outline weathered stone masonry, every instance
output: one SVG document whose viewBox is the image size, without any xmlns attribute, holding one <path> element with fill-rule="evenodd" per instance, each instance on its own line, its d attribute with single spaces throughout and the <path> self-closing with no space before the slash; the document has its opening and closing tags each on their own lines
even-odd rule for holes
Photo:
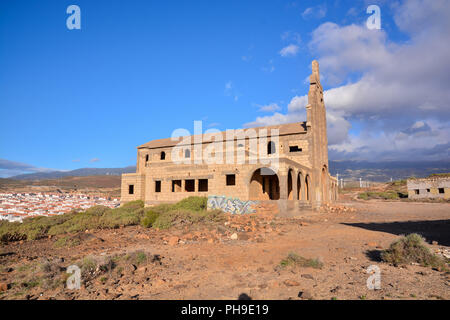
<svg viewBox="0 0 450 320">
<path fill-rule="evenodd" d="M 444 177 L 436 176 L 434 177 L 415 179 L 417 178 L 407 180 L 408 198 L 413 199 L 450 199 L 450 177 Z"/>
<path fill-rule="evenodd" d="M 230 143 L 233 145 L 233 163 L 196 163 L 197 154 L 201 154 L 215 142 L 211 134 L 203 134 L 200 144 L 194 135 L 184 146 L 182 138 L 175 140 L 170 138 L 151 141 L 137 148 L 137 169 L 135 174 L 122 174 L 121 203 L 141 199 L 148 205 L 169 202 L 175 202 L 189 196 L 208 196 L 212 195 L 225 196 L 245 200 L 291 200 L 301 206 L 316 208 L 337 199 L 337 180 L 330 176 L 328 168 L 327 134 L 326 125 L 326 111 L 323 99 L 323 89 L 320 82 L 318 61 L 313 61 L 308 97 L 307 114 L 307 122 L 302 122 L 242 130 L 243 135 L 223 143 L 223 147 Z M 190 163 L 178 164 L 171 160 L 173 147 L 183 148 L 181 156 L 191 160 Z M 254 137 L 249 132 L 266 128 L 270 135 L 263 140 L 260 136 Z M 276 173 L 263 164 L 271 161 L 277 156 L 278 169 Z M 256 154 L 250 146 L 255 138 L 260 151 Z M 278 139 L 271 139 L 270 133 L 274 130 L 278 130 Z M 237 162 L 238 155 L 245 157 L 244 161 Z M 250 161 L 259 157 L 260 162 L 256 163 Z M 224 154 L 229 151 L 223 149 Z M 226 133 L 222 136 L 226 139 Z"/>
</svg>

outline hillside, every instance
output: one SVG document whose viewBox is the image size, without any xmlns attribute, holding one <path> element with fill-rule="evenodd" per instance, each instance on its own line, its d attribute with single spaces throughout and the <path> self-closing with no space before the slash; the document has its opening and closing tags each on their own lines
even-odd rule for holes
<svg viewBox="0 0 450 320">
<path fill-rule="evenodd" d="M 4 179 L 0 178 L 0 192 L 79 192 L 87 194 L 100 194 L 115 197 L 120 197 L 120 191 L 121 177 L 118 175 L 98 175 L 96 176 L 74 177 L 65 177 L 57 179 L 31 180 L 24 180 Z"/>
<path fill-rule="evenodd" d="M 132 173 L 136 171 L 136 166 L 130 166 L 122 168 L 84 168 L 68 171 L 59 171 L 45 172 L 25 174 L 14 176 L 8 179 L 23 180 L 32 180 L 53 179 L 57 179 L 65 177 L 71 177 L 94 176 L 108 175 L 115 176 L 119 176 L 123 173 Z"/>
<path fill-rule="evenodd" d="M 406 179 L 410 177 L 426 177 L 432 174 L 450 172 L 450 161 L 384 161 L 380 162 L 360 161 L 353 160 L 337 161 L 329 160 L 330 172 L 334 177 L 338 173 L 340 178 L 344 178 L 346 180 L 358 180 L 360 179 L 378 182 L 383 182 L 390 181 L 391 177 L 394 180 L 399 180 Z"/>
<path fill-rule="evenodd" d="M 391 179 L 396 180 L 406 179 L 410 177 L 425 177 L 433 174 L 450 172 L 450 161 L 381 161 L 377 162 L 353 160 L 329 160 L 330 172 L 334 177 L 337 174 L 346 180 L 358 180 L 360 179 L 378 182 L 385 182 Z M 59 179 L 67 177 L 104 176 L 119 176 L 123 173 L 134 173 L 136 169 L 135 165 L 122 168 L 83 168 L 70 171 L 59 171 L 24 174 L 12 177 L 5 180 L 38 180 Z"/>
</svg>

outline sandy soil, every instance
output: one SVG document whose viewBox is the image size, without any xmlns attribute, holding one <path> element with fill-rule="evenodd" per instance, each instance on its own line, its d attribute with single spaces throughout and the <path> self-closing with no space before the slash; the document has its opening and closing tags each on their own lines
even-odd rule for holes
<svg viewBox="0 0 450 320">
<path fill-rule="evenodd" d="M 422 203 L 371 201 L 349 201 L 341 204 L 356 210 L 345 212 L 307 212 L 299 216 L 286 218 L 276 215 L 230 217 L 228 222 L 214 225 L 178 227 L 168 230 L 158 230 L 130 227 L 114 230 L 105 230 L 73 235 L 79 242 L 73 247 L 56 247 L 57 238 L 9 244 L 2 247 L 0 253 L 0 282 L 8 285 L 8 290 L 0 294 L 0 299 L 234 299 L 244 292 L 254 299 L 299 299 L 299 292 L 302 299 L 450 299 L 450 274 L 427 267 L 412 265 L 397 267 L 381 262 L 378 254 L 402 234 L 419 233 L 425 236 L 434 251 L 450 249 L 450 203 Z M 66 267 L 87 256 L 101 257 L 122 256 L 140 250 L 144 251 L 148 259 L 140 264 L 121 262 L 121 267 L 96 274 L 78 290 L 69 290 L 62 284 L 55 287 L 41 284 L 27 287 L 19 283 L 27 281 L 31 270 L 47 259 L 55 262 L 59 269 L 55 272 L 63 274 Z M 292 252 L 307 258 L 319 258 L 323 263 L 323 269 L 281 267 L 279 262 Z M 368 290 L 366 283 L 368 278 L 367 267 L 377 265 L 381 271 L 381 290 Z M 232 233 L 238 234 L 238 239 L 232 239 Z"/>
</svg>

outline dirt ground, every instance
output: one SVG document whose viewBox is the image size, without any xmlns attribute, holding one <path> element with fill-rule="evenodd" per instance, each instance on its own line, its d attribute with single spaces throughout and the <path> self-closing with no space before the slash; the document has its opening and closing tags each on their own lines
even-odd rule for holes
<svg viewBox="0 0 450 320">
<path fill-rule="evenodd" d="M 419 233 L 426 237 L 432 251 L 441 252 L 450 249 L 450 203 L 423 203 L 349 200 L 340 204 L 353 210 L 333 212 L 306 212 L 296 217 L 269 214 L 261 215 L 229 216 L 228 221 L 210 225 L 180 226 L 167 230 L 146 229 L 139 226 L 110 230 L 90 231 L 70 237 L 72 245 L 60 246 L 61 237 L 6 244 L 0 248 L 0 285 L 7 287 L 0 294 L 0 299 L 236 299 L 243 293 L 255 299 L 450 299 L 450 273 L 415 265 L 396 267 L 380 261 L 379 253 L 402 234 Z M 98 268 L 84 280 L 80 290 L 70 290 L 64 287 L 64 281 L 49 283 L 44 281 L 46 275 L 51 274 L 52 279 L 63 279 L 68 266 L 87 257 L 105 259 L 115 257 L 118 268 Z M 306 258 L 318 258 L 323 264 L 322 268 L 303 267 L 297 268 L 283 267 L 279 264 L 291 252 Z M 370 275 L 367 270 L 370 265 L 379 266 L 381 274 L 381 289 L 368 290 L 366 282 Z M 134 262 L 128 258 L 137 252 L 145 252 L 145 260 Z M 46 272 L 41 266 L 48 261 Z"/>
</svg>

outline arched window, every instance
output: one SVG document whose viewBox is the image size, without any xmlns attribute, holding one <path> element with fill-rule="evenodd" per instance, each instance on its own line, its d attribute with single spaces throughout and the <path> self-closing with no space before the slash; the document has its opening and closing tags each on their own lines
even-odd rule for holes
<svg viewBox="0 0 450 320">
<path fill-rule="evenodd" d="M 274 142 L 273 141 L 269 141 L 268 145 L 267 146 L 267 154 L 275 154 L 276 152 L 276 147 Z"/>
<path fill-rule="evenodd" d="M 160 155 L 160 159 L 163 160 L 165 160 L 166 155 L 164 151 L 162 151 Z"/>
<path fill-rule="evenodd" d="M 187 149 L 185 151 L 185 158 L 190 158 L 190 151 L 191 150 Z"/>
</svg>

